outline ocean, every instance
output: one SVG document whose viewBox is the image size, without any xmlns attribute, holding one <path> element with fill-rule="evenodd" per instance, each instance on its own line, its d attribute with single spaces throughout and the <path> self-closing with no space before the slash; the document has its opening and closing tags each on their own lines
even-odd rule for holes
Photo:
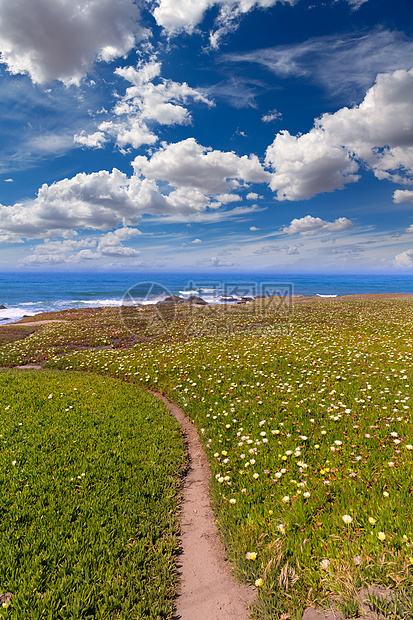
<svg viewBox="0 0 413 620">
<path fill-rule="evenodd" d="M 371 293 L 413 293 L 413 275 L 381 275 L 273 274 L 205 273 L 201 274 L 181 273 L 150 273 L 142 274 L 120 273 L 19 273 L 0 274 L 0 303 L 6 307 L 0 310 L 0 323 L 4 324 L 43 312 L 57 311 L 72 308 L 119 306 L 123 303 L 153 303 L 170 295 L 188 296 L 195 293 L 209 303 L 220 303 L 224 300 L 275 294 L 287 295 L 296 294 L 310 296 L 331 297 L 354 294 Z"/>
</svg>

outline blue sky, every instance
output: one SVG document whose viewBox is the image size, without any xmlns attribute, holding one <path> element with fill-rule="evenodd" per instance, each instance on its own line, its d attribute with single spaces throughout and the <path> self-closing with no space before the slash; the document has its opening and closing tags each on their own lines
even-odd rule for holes
<svg viewBox="0 0 413 620">
<path fill-rule="evenodd" d="M 51 0 L 0 0 L 0 264 L 2 270 L 118 270 L 144 272 L 148 270 L 294 272 L 413 272 L 413 12 L 410 0 Z"/>
</svg>

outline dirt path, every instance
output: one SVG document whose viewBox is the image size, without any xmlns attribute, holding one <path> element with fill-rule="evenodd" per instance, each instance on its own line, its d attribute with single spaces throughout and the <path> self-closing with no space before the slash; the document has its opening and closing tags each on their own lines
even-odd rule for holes
<svg viewBox="0 0 413 620">
<path fill-rule="evenodd" d="M 178 559 L 178 568 L 180 580 L 180 586 L 176 602 L 176 620 L 247 620 L 249 616 L 247 609 L 254 599 L 254 589 L 237 583 L 232 576 L 228 565 L 224 560 L 224 548 L 219 538 L 214 515 L 210 505 L 209 492 L 210 473 L 207 459 L 194 426 L 177 406 L 167 400 L 163 395 L 153 392 L 166 406 L 180 424 L 184 432 L 190 459 L 190 467 L 183 484 L 182 496 L 181 543 L 182 552 Z"/>
<path fill-rule="evenodd" d="M 26 322 L 12 323 L 4 325 L 4 327 L 10 326 L 15 327 L 21 327 L 34 326 L 47 324 L 62 323 L 66 323 L 70 322 L 68 320 L 60 319 L 48 319 L 50 320 L 28 321 Z"/>
</svg>

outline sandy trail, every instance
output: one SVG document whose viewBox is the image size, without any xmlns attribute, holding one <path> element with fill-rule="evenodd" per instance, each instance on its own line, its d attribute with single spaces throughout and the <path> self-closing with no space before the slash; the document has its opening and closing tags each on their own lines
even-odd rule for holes
<svg viewBox="0 0 413 620">
<path fill-rule="evenodd" d="M 163 395 L 153 392 L 166 406 L 180 424 L 185 434 L 190 461 L 190 467 L 184 481 L 182 490 L 181 547 L 182 551 L 178 559 L 178 566 L 180 585 L 176 603 L 176 620 L 247 620 L 249 616 L 247 609 L 254 599 L 254 592 L 251 587 L 239 584 L 232 576 L 229 566 L 224 560 L 224 548 L 219 538 L 214 515 L 210 505 L 209 490 L 210 471 L 207 460 L 195 427 L 178 407 L 166 399 Z"/>
<path fill-rule="evenodd" d="M 32 321 L 13 323 L 5 324 L 4 327 L 12 326 L 13 327 L 21 327 L 34 326 L 47 324 L 60 323 L 66 323 L 70 322 L 68 320 L 60 319 L 49 319 L 47 320 Z"/>
</svg>

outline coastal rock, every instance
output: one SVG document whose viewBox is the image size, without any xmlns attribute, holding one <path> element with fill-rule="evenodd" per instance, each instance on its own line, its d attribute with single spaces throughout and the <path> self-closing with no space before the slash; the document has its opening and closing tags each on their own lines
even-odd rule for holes
<svg viewBox="0 0 413 620">
<path fill-rule="evenodd" d="M 185 299 L 176 295 L 174 295 L 167 297 L 162 301 L 158 301 L 156 305 L 171 304 L 180 304 L 185 302 Z"/>
<path fill-rule="evenodd" d="M 2 304 L 0 304 L 0 310 L 6 309 L 6 306 Z"/>
<path fill-rule="evenodd" d="M 186 301 L 189 303 L 199 305 L 208 305 L 206 301 L 200 297 L 199 297 L 195 295 L 192 295 L 188 297 Z"/>
</svg>

